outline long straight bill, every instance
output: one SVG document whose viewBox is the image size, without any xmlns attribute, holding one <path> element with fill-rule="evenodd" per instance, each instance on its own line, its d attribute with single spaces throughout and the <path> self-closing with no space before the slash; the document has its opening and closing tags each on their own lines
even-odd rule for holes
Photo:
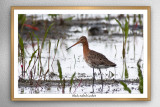
<svg viewBox="0 0 160 107">
<path fill-rule="evenodd" d="M 67 50 L 80 43 L 80 41 L 78 41 L 78 42 L 66 49 Z"/>
</svg>

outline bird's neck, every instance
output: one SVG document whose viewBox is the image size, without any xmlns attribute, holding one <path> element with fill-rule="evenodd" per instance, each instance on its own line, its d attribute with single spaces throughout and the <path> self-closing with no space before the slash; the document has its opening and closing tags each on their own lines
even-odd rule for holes
<svg viewBox="0 0 160 107">
<path fill-rule="evenodd" d="M 89 49 L 88 42 L 84 42 L 86 43 L 83 43 L 83 52 L 84 58 L 86 58 L 89 51 Z"/>
</svg>

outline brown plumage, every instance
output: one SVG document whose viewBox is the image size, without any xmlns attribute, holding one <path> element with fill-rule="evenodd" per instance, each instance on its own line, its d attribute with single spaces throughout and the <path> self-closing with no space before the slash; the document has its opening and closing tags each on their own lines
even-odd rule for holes
<svg viewBox="0 0 160 107">
<path fill-rule="evenodd" d="M 94 83 L 94 77 L 95 79 L 94 74 L 94 68 L 95 68 L 99 69 L 99 70 L 101 74 L 101 70 L 100 69 L 102 68 L 115 67 L 116 65 L 116 64 L 110 61 L 102 54 L 95 51 L 89 49 L 87 38 L 85 36 L 81 36 L 83 37 L 80 37 L 79 41 L 67 49 L 67 50 L 76 45 L 80 43 L 84 44 L 83 45 L 83 55 L 86 62 L 89 66 L 93 68 L 93 85 Z M 101 75 L 101 81 L 102 79 L 102 73 Z M 103 80 L 102 82 L 102 88 L 103 86 Z"/>
<path fill-rule="evenodd" d="M 95 68 L 105 68 L 112 67 L 116 66 L 116 64 L 110 61 L 102 54 L 92 50 L 90 50 L 86 58 L 87 58 L 86 61 L 89 65 L 90 67 Z"/>
</svg>

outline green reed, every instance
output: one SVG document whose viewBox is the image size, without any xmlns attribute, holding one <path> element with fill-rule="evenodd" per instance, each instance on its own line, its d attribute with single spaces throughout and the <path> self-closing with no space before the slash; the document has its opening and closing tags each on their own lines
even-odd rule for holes
<svg viewBox="0 0 160 107">
<path fill-rule="evenodd" d="M 128 37 L 129 27 L 129 22 L 130 18 L 128 14 L 126 19 L 125 17 L 125 22 L 123 26 L 122 25 L 120 21 L 116 19 L 115 19 L 122 31 L 123 35 L 123 46 L 122 50 L 123 62 L 123 66 L 122 79 L 124 74 L 125 75 L 125 79 L 127 79 L 129 77 L 128 72 L 128 70 L 126 62 L 126 50 L 127 52 L 129 49 L 129 41 L 128 44 L 127 50 L 126 49 L 126 45 Z M 124 89 L 125 90 L 129 92 L 130 94 L 131 92 L 131 91 L 129 87 L 127 87 L 127 84 L 121 81 L 120 84 L 123 85 Z"/>
<path fill-rule="evenodd" d="M 73 80 L 76 74 L 76 71 L 72 76 L 70 82 L 70 94 L 71 92 L 71 91 L 73 83 L 74 80 Z"/>
<path fill-rule="evenodd" d="M 139 80 L 139 87 L 138 88 L 141 94 L 143 94 L 143 76 L 140 63 L 140 58 L 137 63 L 137 68 Z"/>
<path fill-rule="evenodd" d="M 41 57 L 42 51 L 44 47 L 44 43 L 47 37 L 49 31 L 53 25 L 53 22 L 47 29 L 44 36 L 42 41 L 41 48 L 39 51 L 39 56 L 40 70 L 40 77 L 43 71 L 44 71 L 43 68 L 41 60 Z"/>
<path fill-rule="evenodd" d="M 124 37 L 123 41 L 123 45 L 122 54 L 124 60 L 126 51 L 125 48 L 126 50 L 126 44 L 128 36 L 129 26 L 129 20 L 128 22 L 126 18 L 125 20 L 125 24 L 123 28 L 122 24 L 118 21 L 120 20 L 115 19 L 117 22 L 123 33 L 123 39 Z"/>
<path fill-rule="evenodd" d="M 18 17 L 18 26 L 22 27 L 21 28 L 21 33 L 23 31 L 23 27 L 25 22 L 26 22 L 26 15 L 24 14 L 19 14 Z"/>
<path fill-rule="evenodd" d="M 25 74 L 25 55 L 24 44 L 23 40 L 20 35 L 21 34 L 18 35 L 19 40 L 20 54 L 21 60 L 21 64 L 22 74 L 22 78 Z"/>
<path fill-rule="evenodd" d="M 125 17 L 125 23 L 123 27 L 121 23 L 119 20 L 115 19 L 121 29 L 123 33 L 123 46 L 122 51 L 123 61 L 124 59 L 123 64 L 123 71 L 126 71 L 125 72 L 125 78 L 128 78 L 128 72 L 126 64 L 126 45 L 128 36 L 129 28 L 129 16 L 128 14 L 126 19 Z M 123 72 L 122 73 L 122 79 L 123 77 Z M 129 44 L 128 43 L 128 45 L 129 45 Z"/>
<path fill-rule="evenodd" d="M 129 92 L 130 94 L 131 92 L 131 91 L 129 87 L 128 88 L 127 84 L 121 81 L 120 80 L 120 84 L 123 85 L 124 90 Z"/>
<path fill-rule="evenodd" d="M 62 85 L 62 78 L 63 78 L 62 74 L 62 70 L 59 60 L 57 60 L 58 71 L 59 75 L 60 82 Z"/>
<path fill-rule="evenodd" d="M 62 89 L 62 93 L 64 94 L 65 92 L 65 78 L 63 78 L 61 65 L 59 60 L 57 60 L 58 72 L 59 73 L 60 85 Z"/>
</svg>

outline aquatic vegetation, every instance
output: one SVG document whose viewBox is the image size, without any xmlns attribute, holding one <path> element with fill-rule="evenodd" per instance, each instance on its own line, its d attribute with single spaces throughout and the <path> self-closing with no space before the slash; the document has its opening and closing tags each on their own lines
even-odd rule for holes
<svg viewBox="0 0 160 107">
<path fill-rule="evenodd" d="M 26 15 L 24 14 L 19 14 L 18 17 L 18 24 L 21 28 L 21 33 L 23 31 L 23 27 L 26 20 Z"/>
<path fill-rule="evenodd" d="M 49 51 L 48 55 L 49 53 L 48 62 L 48 71 L 50 67 L 50 55 L 51 45 L 51 41 L 49 39 Z"/>
<path fill-rule="evenodd" d="M 76 74 L 76 71 L 72 76 L 70 82 L 70 93 L 72 88 L 73 82 L 75 80 L 73 80 Z"/>
<path fill-rule="evenodd" d="M 129 26 L 129 16 L 128 14 L 126 19 L 125 20 L 125 24 L 123 28 L 122 24 L 116 19 L 115 19 L 119 25 L 123 33 L 123 44 L 122 55 L 124 60 L 123 61 L 123 67 L 125 70 L 125 78 L 128 78 L 128 72 L 126 64 L 126 58 L 125 60 L 126 54 L 126 45 L 128 36 Z M 122 79 L 123 77 L 123 72 L 122 74 Z M 127 20 L 128 17 L 128 22 Z M 127 45 L 129 46 L 129 44 Z M 128 47 L 128 48 L 129 48 L 130 47 Z M 125 66 L 125 67 L 124 68 L 124 66 Z M 123 69 L 123 71 L 124 71 L 124 70 Z"/>
<path fill-rule="evenodd" d="M 139 23 L 142 27 L 142 23 L 141 14 L 138 14 Z"/>
<path fill-rule="evenodd" d="M 123 39 L 123 51 L 122 49 L 123 60 L 125 58 L 126 50 L 126 44 L 128 36 L 129 26 L 129 20 L 128 22 L 126 18 L 125 20 L 125 24 L 123 28 L 122 24 L 118 21 L 120 20 L 115 19 L 119 25 L 119 27 L 120 27 L 122 31 L 124 36 L 122 36 L 126 39 Z"/>
<path fill-rule="evenodd" d="M 63 20 L 67 21 L 72 21 L 74 17 L 74 16 L 70 17 L 67 18 Z"/>
<path fill-rule="evenodd" d="M 138 88 L 141 94 L 142 92 L 143 94 L 143 77 L 141 68 L 140 63 L 141 60 L 139 59 L 137 63 L 137 68 L 139 80 L 139 88 Z"/>
<path fill-rule="evenodd" d="M 62 85 L 62 81 L 63 77 L 62 74 L 62 70 L 59 60 L 57 60 L 57 64 L 58 68 L 59 77 L 61 85 Z"/>
<path fill-rule="evenodd" d="M 57 60 L 58 71 L 59 75 L 60 83 L 62 85 L 60 85 L 62 89 L 62 93 L 65 93 L 65 78 L 63 78 L 61 65 L 59 60 Z M 71 94 L 71 92 L 72 87 L 74 80 L 74 76 L 75 78 L 76 73 L 74 73 L 71 78 L 70 81 L 70 89 L 69 90 Z"/>
<path fill-rule="evenodd" d="M 56 46 L 54 49 L 54 54 L 53 59 L 51 64 L 52 68 L 53 71 L 53 63 L 55 59 L 57 52 L 59 44 L 59 41 L 61 40 L 58 39 Z"/>
<path fill-rule="evenodd" d="M 130 94 L 131 92 L 131 91 L 129 87 L 127 87 L 127 84 L 121 81 L 120 80 L 120 84 L 123 85 L 124 89 L 125 90 L 129 92 Z"/>
<path fill-rule="evenodd" d="M 128 71 L 126 63 L 125 64 L 125 79 L 128 78 Z"/>
<path fill-rule="evenodd" d="M 23 40 L 20 35 L 18 35 L 19 41 L 19 45 L 20 49 L 19 47 L 20 51 L 19 54 L 20 56 L 19 55 L 21 62 L 22 74 L 22 78 L 25 74 L 25 57 L 24 44 Z"/>
<path fill-rule="evenodd" d="M 32 54 L 31 58 L 29 62 L 29 64 L 27 68 L 29 67 L 31 63 L 33 58 L 35 55 L 38 49 L 36 50 L 32 53 Z"/>
<path fill-rule="evenodd" d="M 53 25 L 55 23 L 52 23 L 47 29 L 43 38 L 43 39 L 41 47 L 43 50 L 45 40 L 47 36 L 49 31 Z"/>
</svg>

